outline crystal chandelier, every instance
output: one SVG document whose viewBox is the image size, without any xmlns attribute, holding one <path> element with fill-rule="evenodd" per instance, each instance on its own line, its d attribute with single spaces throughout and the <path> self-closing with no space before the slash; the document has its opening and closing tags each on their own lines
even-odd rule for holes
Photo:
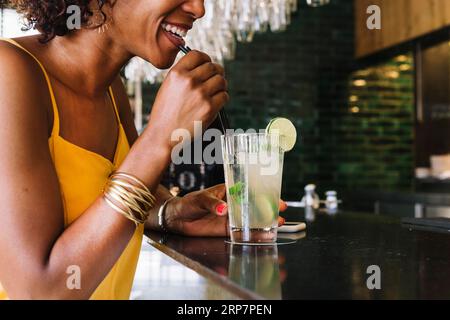
<svg viewBox="0 0 450 320">
<path fill-rule="evenodd" d="M 192 48 L 208 53 L 214 61 L 223 64 L 225 60 L 233 60 L 235 56 L 236 42 L 248 43 L 252 41 L 255 34 L 269 31 L 276 32 L 284 31 L 291 22 L 291 15 L 298 10 L 298 0 L 205 0 L 205 16 L 196 22 L 186 38 L 186 43 Z M 133 58 L 125 69 L 126 78 L 133 81 L 143 81 L 151 83 L 161 82 L 168 71 L 159 70 L 140 58 Z M 309 6 L 316 7 L 327 4 L 331 0 L 305 0 Z"/>
</svg>

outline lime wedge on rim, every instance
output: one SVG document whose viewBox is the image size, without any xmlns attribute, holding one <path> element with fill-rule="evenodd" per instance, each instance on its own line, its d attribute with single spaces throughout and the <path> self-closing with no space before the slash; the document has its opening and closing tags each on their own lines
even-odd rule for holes
<svg viewBox="0 0 450 320">
<path fill-rule="evenodd" d="M 266 129 L 266 133 L 269 134 L 278 133 L 280 136 L 280 147 L 286 152 L 291 151 L 294 147 L 297 140 L 297 132 L 295 127 L 291 121 L 285 118 L 276 118 L 271 120 L 268 125 Z"/>
</svg>

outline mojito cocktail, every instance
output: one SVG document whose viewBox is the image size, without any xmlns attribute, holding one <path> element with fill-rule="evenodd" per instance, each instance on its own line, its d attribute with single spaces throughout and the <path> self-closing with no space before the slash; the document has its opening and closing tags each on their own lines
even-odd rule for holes
<svg viewBox="0 0 450 320">
<path fill-rule="evenodd" d="M 222 137 L 225 177 L 227 189 L 227 197 L 229 208 L 230 229 L 231 241 L 238 243 L 276 243 L 279 211 L 279 201 L 281 193 L 284 152 L 280 146 L 280 136 L 276 134 L 264 134 L 245 134 L 227 135 Z"/>
</svg>

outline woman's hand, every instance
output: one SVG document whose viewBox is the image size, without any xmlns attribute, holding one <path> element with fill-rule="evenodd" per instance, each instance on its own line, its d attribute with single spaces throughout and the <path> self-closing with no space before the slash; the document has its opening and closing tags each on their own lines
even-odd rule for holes
<svg viewBox="0 0 450 320">
<path fill-rule="evenodd" d="M 149 125 L 149 135 L 156 133 L 161 139 L 171 147 L 177 144 L 179 141 L 171 141 L 172 134 L 178 129 L 186 129 L 193 138 L 195 121 L 201 121 L 204 130 L 212 123 L 220 110 L 225 104 L 229 98 L 227 91 L 228 87 L 227 82 L 224 77 L 224 68 L 218 64 L 212 63 L 209 56 L 198 51 L 192 51 L 185 55 L 180 61 L 168 74 L 159 91 L 152 109 Z"/>
<path fill-rule="evenodd" d="M 182 234 L 188 236 L 196 236 L 223 237 L 229 235 L 228 220 L 228 208 L 225 201 L 226 195 L 225 185 L 221 184 L 211 188 L 201 191 L 194 192 L 187 195 L 182 198 L 178 198 L 170 201 L 166 209 L 166 218 L 168 229 L 172 232 Z M 287 208 L 286 204 L 280 200 L 280 211 L 285 211 Z M 279 225 L 284 224 L 284 219 L 279 217 Z"/>
<path fill-rule="evenodd" d="M 206 54 L 196 51 L 191 51 L 169 72 L 160 89 L 153 105 L 148 125 L 143 134 L 137 139 L 119 170 L 139 177 L 153 192 L 159 181 L 160 177 L 171 161 L 173 148 L 180 142 L 187 143 L 194 138 L 198 130 L 194 130 L 195 121 L 201 122 L 203 129 L 207 128 L 213 121 L 220 110 L 228 100 L 227 83 L 224 77 L 224 70 L 220 65 L 212 63 L 210 58 Z M 147 170 L 150 163 L 153 170 Z M 155 176 L 154 172 L 159 172 L 159 176 Z M 185 141 L 180 141 L 181 137 Z"/>
<path fill-rule="evenodd" d="M 183 197 L 172 200 L 168 205 L 166 209 L 166 221 L 168 229 L 172 232 L 182 234 L 188 236 L 201 236 L 222 237 L 228 234 L 227 218 L 228 211 L 227 205 L 225 201 L 226 195 L 225 185 L 222 184 L 208 189 L 191 193 Z"/>
</svg>

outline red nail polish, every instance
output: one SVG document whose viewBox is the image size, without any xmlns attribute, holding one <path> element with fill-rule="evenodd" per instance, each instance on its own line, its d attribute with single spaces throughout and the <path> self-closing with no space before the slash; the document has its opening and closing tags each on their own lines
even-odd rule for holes
<svg viewBox="0 0 450 320">
<path fill-rule="evenodd" d="M 217 214 L 221 216 L 225 214 L 225 212 L 224 212 L 227 207 L 227 204 L 223 203 L 219 204 L 216 208 L 216 210 Z"/>
<path fill-rule="evenodd" d="M 288 208 L 287 203 L 282 200 L 280 200 L 279 203 L 279 207 L 280 211 L 284 211 Z"/>
</svg>

